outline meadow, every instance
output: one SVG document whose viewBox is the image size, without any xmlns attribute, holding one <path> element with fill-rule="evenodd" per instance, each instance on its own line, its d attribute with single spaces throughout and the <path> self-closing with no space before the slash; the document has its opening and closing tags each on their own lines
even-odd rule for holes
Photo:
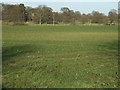
<svg viewBox="0 0 120 90">
<path fill-rule="evenodd" d="M 34 26 L 30 25 L 22 26 L 17 26 L 3 25 L 2 37 L 3 58 L 2 62 L 3 64 L 2 68 L 3 70 L 2 72 L 3 88 L 114 88 L 118 87 L 118 33 L 117 26 L 95 25 L 97 26 L 81 25 L 70 25 L 64 26 L 66 25 L 56 26 L 58 25 L 52 26 Z"/>
</svg>

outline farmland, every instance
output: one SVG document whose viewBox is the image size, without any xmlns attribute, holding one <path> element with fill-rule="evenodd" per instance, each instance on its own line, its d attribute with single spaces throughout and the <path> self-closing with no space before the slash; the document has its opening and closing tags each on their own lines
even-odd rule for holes
<svg viewBox="0 0 120 90">
<path fill-rule="evenodd" d="M 51 26 L 35 26 L 31 25 L 17 26 L 3 25 L 3 39 L 2 43 L 3 49 L 3 62 L 2 60 L 3 65 L 2 70 L 3 68 L 2 77 L 3 83 L 3 87 L 8 88 L 21 88 L 19 87 L 26 88 L 30 87 L 33 88 L 112 88 L 117 87 L 118 77 L 118 62 L 117 58 L 118 52 L 118 33 L 117 26 L 109 26 L 101 25 L 97 26 L 79 25 L 72 25 L 64 26 L 66 25 L 57 26 L 59 25 Z"/>
</svg>

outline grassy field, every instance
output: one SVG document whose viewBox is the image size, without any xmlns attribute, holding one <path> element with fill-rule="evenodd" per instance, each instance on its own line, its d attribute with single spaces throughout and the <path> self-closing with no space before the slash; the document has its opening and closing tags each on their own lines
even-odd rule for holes
<svg viewBox="0 0 120 90">
<path fill-rule="evenodd" d="M 3 87 L 10 88 L 25 88 L 29 87 L 34 88 L 111 88 L 118 87 L 117 83 L 118 81 L 118 62 L 117 58 L 118 52 L 117 54 L 118 44 L 118 35 L 117 26 L 91 26 L 73 25 L 69 26 L 70 25 L 66 26 L 3 26 L 3 82 Z"/>
</svg>

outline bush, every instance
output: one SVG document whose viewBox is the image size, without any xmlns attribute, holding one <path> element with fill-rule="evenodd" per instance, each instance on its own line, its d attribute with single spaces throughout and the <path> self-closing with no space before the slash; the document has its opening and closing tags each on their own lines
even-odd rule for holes
<svg viewBox="0 0 120 90">
<path fill-rule="evenodd" d="M 14 25 L 25 25 L 25 23 L 23 22 L 14 22 L 13 26 Z"/>
<path fill-rule="evenodd" d="M 53 22 L 47 22 L 47 24 L 53 24 Z M 54 24 L 59 24 L 56 22 L 54 22 Z"/>
</svg>

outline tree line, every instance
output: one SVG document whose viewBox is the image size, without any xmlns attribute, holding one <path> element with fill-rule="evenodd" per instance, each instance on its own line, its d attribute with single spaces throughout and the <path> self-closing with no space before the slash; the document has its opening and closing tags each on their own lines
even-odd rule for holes
<svg viewBox="0 0 120 90">
<path fill-rule="evenodd" d="M 81 14 L 80 11 L 75 11 L 71 10 L 67 7 L 62 7 L 60 10 L 60 12 L 53 12 L 53 9 L 49 7 L 48 7 L 45 5 L 39 5 L 38 7 L 34 8 L 26 6 L 23 4 L 12 5 L 10 4 L 2 4 L 2 10 L 1 8 L 2 14 L 2 21 L 8 22 L 12 22 L 16 24 L 23 24 L 25 22 L 33 22 L 39 24 L 60 24 L 58 23 L 70 24 L 68 23 L 74 24 L 79 23 L 84 24 L 88 23 L 89 24 L 93 23 L 96 24 L 116 24 L 118 19 L 118 17 L 117 10 L 113 9 L 110 11 L 109 11 L 108 15 L 106 15 L 97 11 L 94 11 L 88 14 Z"/>
</svg>

